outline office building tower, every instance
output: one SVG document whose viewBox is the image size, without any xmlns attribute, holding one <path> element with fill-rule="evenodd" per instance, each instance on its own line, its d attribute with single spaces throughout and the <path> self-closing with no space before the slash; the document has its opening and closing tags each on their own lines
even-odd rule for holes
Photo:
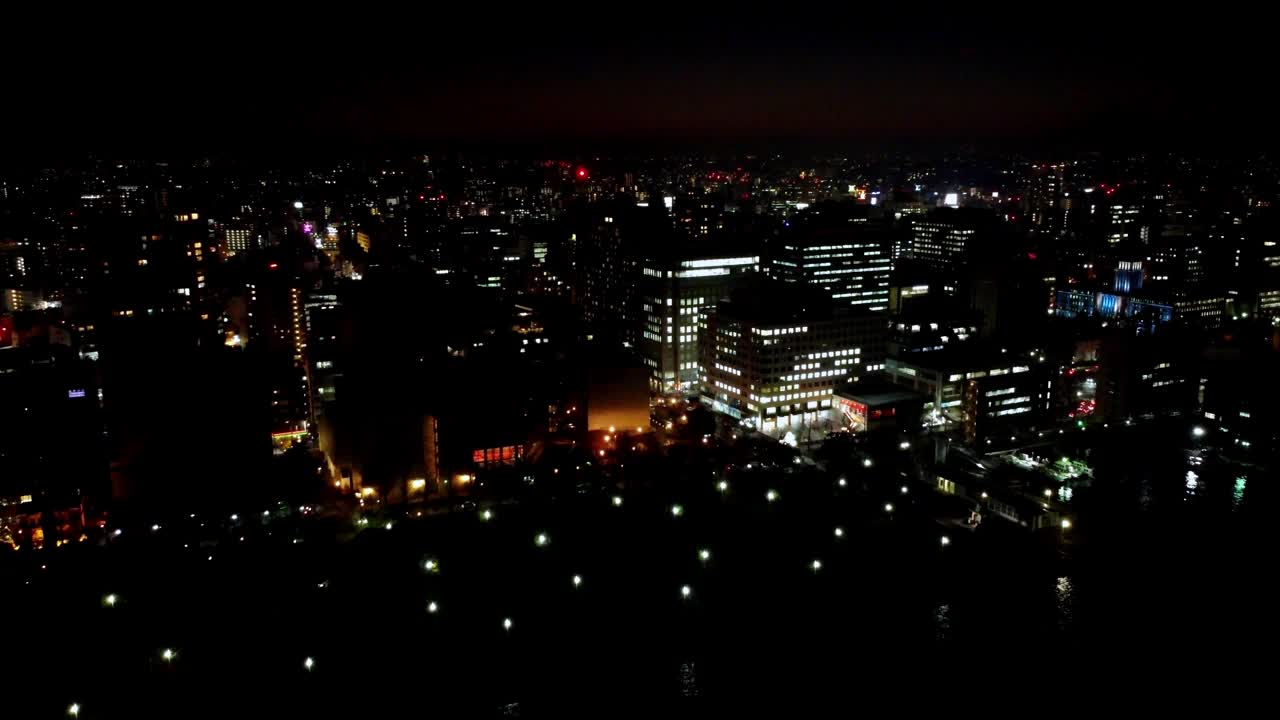
<svg viewBox="0 0 1280 720">
<path fill-rule="evenodd" d="M 890 276 L 893 266 L 892 252 L 893 240 L 891 227 L 880 222 L 868 223 L 865 216 L 842 207 L 833 205 L 810 209 L 795 216 L 781 234 L 769 243 L 768 266 L 771 278 L 821 288 L 838 304 L 876 311 L 888 310 L 889 305 Z"/>
<path fill-rule="evenodd" d="M 910 226 L 910 233 L 905 242 L 903 257 L 920 262 L 936 272 L 951 277 L 969 261 L 969 257 L 976 249 L 976 242 L 980 235 L 990 229 L 994 222 L 994 215 L 986 211 L 977 209 L 944 209 L 937 209 L 925 217 L 912 219 Z"/>
<path fill-rule="evenodd" d="M 651 389 L 657 392 L 687 392 L 695 389 L 702 374 L 699 349 L 699 335 L 708 313 L 716 303 L 747 282 L 760 271 L 760 255 L 751 255 L 680 251 L 672 249 L 662 258 L 645 259 L 642 264 L 639 298 L 640 317 L 643 322 L 639 344 L 641 358 L 651 370 Z"/>
</svg>

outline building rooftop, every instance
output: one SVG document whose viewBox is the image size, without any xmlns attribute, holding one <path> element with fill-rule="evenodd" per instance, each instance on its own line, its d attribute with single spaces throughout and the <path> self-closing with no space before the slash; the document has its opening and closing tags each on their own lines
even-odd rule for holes
<svg viewBox="0 0 1280 720">
<path fill-rule="evenodd" d="M 891 405 L 909 401 L 922 401 L 924 397 L 920 394 L 884 380 L 873 380 L 847 385 L 837 390 L 835 394 L 841 397 L 871 406 Z"/>
<path fill-rule="evenodd" d="M 908 357 L 890 358 L 899 364 L 936 370 L 967 370 L 984 369 L 1006 365 L 1026 364 L 1030 360 L 1017 349 L 991 342 L 967 342 L 943 349 L 926 353 L 913 354 Z"/>
</svg>

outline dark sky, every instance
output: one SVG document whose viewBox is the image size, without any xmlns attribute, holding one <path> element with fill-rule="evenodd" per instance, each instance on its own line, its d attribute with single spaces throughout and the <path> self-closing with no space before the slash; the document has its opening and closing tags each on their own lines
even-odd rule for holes
<svg viewBox="0 0 1280 720">
<path fill-rule="evenodd" d="M 1204 145 L 1267 141 L 1271 132 L 1269 41 L 1233 15 L 1160 24 L 1140 15 L 1076 5 L 989 5 L 981 16 L 945 14 L 918 5 L 873 12 L 775 4 L 727 6 L 719 15 L 689 15 L 679 5 L 541 6 L 510 18 L 497 4 L 469 12 L 429 5 L 375 8 L 348 4 L 335 15 L 317 5 L 262 11 L 251 6 L 167 9 L 137 18 L 104 11 L 102 16 L 36 20 L 0 44 L 8 75 L 0 121 L 10 153 L 43 156 L 94 150 L 149 152 L 406 145 L 651 142 L 754 142 L 772 140 L 863 142 L 1135 143 Z"/>
</svg>

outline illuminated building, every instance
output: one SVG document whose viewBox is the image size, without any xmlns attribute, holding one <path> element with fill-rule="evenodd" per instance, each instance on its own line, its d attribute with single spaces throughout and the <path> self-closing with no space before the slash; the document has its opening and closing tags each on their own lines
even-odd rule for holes
<svg viewBox="0 0 1280 720">
<path fill-rule="evenodd" d="M 1114 247 L 1120 245 L 1133 238 L 1145 239 L 1149 229 L 1140 224 L 1141 214 L 1141 208 L 1134 204 L 1115 203 L 1106 207 L 1104 234 L 1107 244 Z"/>
<path fill-rule="evenodd" d="M 921 311 L 894 317 L 890 323 L 888 339 L 888 354 L 901 357 L 919 353 L 937 352 L 976 340 L 979 327 L 974 317 L 977 313 L 939 312 L 933 313 Z"/>
<path fill-rule="evenodd" d="M 829 426 L 834 389 L 882 367 L 885 322 L 882 315 L 833 306 L 830 298 L 817 289 L 776 282 L 761 288 L 736 290 L 729 300 L 721 301 L 708 319 L 702 346 L 704 359 L 703 396 L 716 411 L 726 413 L 761 431 L 774 435 Z"/>
<path fill-rule="evenodd" d="M 951 274 L 965 264 L 978 236 L 994 222 L 994 216 L 985 211 L 973 209 L 938 209 L 924 217 L 911 219 L 910 233 L 901 256 L 923 263 L 936 271 Z"/>
<path fill-rule="evenodd" d="M 288 445 L 305 437 L 312 417 L 310 381 L 307 357 L 308 341 L 303 291 L 300 282 L 276 262 L 271 262 L 257 276 L 258 282 L 248 284 L 248 338 L 245 344 L 264 364 L 271 388 L 272 434 L 278 445 Z"/>
<path fill-rule="evenodd" d="M 1144 290 L 1140 293 L 1126 294 L 1081 288 L 1057 290 L 1055 297 L 1054 313 L 1063 317 L 1098 317 L 1102 319 L 1124 319 L 1148 328 L 1170 322 L 1211 328 L 1220 326 L 1226 314 L 1227 300 L 1224 294 L 1208 292 L 1192 295 L 1163 295 Z"/>
<path fill-rule="evenodd" d="M 696 195 L 683 195 L 675 197 L 671 208 L 672 218 L 677 231 L 695 238 L 705 238 L 723 229 L 725 210 L 723 200 L 704 192 Z"/>
<path fill-rule="evenodd" d="M 1197 230 L 1183 225 L 1166 225 L 1157 239 L 1152 241 L 1148 250 L 1150 254 L 1150 267 L 1147 276 L 1153 287 L 1168 287 L 1184 291 L 1201 283 L 1205 278 L 1204 252 L 1197 237 Z"/>
<path fill-rule="evenodd" d="M 225 257 L 230 257 L 256 249 L 258 245 L 256 233 L 251 227 L 232 225 L 227 225 L 222 228 L 222 252 Z"/>
<path fill-rule="evenodd" d="M 1042 359 L 1043 355 L 1008 352 L 990 345 L 947 349 L 939 352 L 921 353 L 907 357 L 890 357 L 885 362 L 885 373 L 896 383 L 923 394 L 926 399 L 924 406 L 927 424 L 962 427 L 966 443 L 977 444 L 997 430 L 1025 428 L 1043 420 L 1049 411 L 1053 387 L 1048 367 Z"/>
<path fill-rule="evenodd" d="M 893 265 L 891 228 L 878 223 L 870 224 L 864 218 L 835 205 L 810 209 L 792 218 L 787 228 L 769 244 L 769 274 L 776 279 L 818 287 L 827 292 L 836 303 L 876 311 L 888 310 L 890 277 Z"/>
<path fill-rule="evenodd" d="M 651 389 L 660 392 L 678 391 L 696 388 L 701 374 L 699 335 L 707 314 L 717 302 L 758 274 L 761 258 L 757 255 L 685 253 L 672 253 L 661 259 L 646 259 L 642 265 L 639 300 L 643 325 L 639 344 L 641 356 L 651 372 Z"/>
<path fill-rule="evenodd" d="M 1053 226 L 1060 223 L 1066 183 L 1066 163 L 1044 163 L 1031 166 L 1026 202 L 1032 224 L 1039 226 Z"/>
<path fill-rule="evenodd" d="M 913 434 L 919 430 L 924 399 L 921 395 L 891 383 L 861 382 L 838 389 L 835 393 L 835 405 L 833 409 L 838 425 L 852 432 L 873 432 L 884 429 L 897 430 Z"/>
<path fill-rule="evenodd" d="M 337 295 L 307 292 L 303 305 L 305 318 L 305 335 L 307 342 L 304 355 L 308 365 L 308 379 L 311 392 L 310 404 L 313 424 L 323 412 L 325 406 L 335 401 L 341 374 L 342 361 L 339 350 L 339 325 L 341 308 Z"/>
<path fill-rule="evenodd" d="M 1119 421 L 1151 414 L 1175 412 L 1190 413 L 1195 407 L 1198 375 L 1194 339 L 1191 335 L 1174 331 L 1138 334 L 1111 327 L 1114 332 L 1104 332 L 1098 346 L 1098 369 L 1096 375 L 1096 414 L 1105 420 Z M 1075 398 L 1067 398 L 1075 406 Z"/>
</svg>

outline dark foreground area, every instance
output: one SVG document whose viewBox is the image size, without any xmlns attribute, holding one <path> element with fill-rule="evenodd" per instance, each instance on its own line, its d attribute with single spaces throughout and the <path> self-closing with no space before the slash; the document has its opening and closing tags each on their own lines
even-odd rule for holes
<svg viewBox="0 0 1280 720">
<path fill-rule="evenodd" d="M 945 711 L 1015 713 L 1065 710 L 1098 700 L 1129 705 L 1243 702 L 1256 693 L 1275 641 L 1266 512 L 1197 519 L 1174 512 L 1113 519 L 1086 541 L 1067 543 L 993 522 L 974 532 L 943 529 L 906 495 L 886 514 L 880 497 L 837 486 L 829 477 L 745 474 L 722 493 L 712 481 L 675 494 L 658 489 L 613 495 L 594 492 L 542 501 L 468 508 L 418 518 L 381 515 L 350 533 L 339 519 L 282 507 L 231 518 L 183 518 L 157 528 L 130 528 L 108 543 L 3 558 L 3 617 L 8 625 L 0 666 L 9 718 L 64 717 L 75 702 L 83 718 L 188 717 L 619 716 L 650 710 L 684 715 L 757 707 L 828 708 L 832 714 L 933 705 Z"/>
</svg>

